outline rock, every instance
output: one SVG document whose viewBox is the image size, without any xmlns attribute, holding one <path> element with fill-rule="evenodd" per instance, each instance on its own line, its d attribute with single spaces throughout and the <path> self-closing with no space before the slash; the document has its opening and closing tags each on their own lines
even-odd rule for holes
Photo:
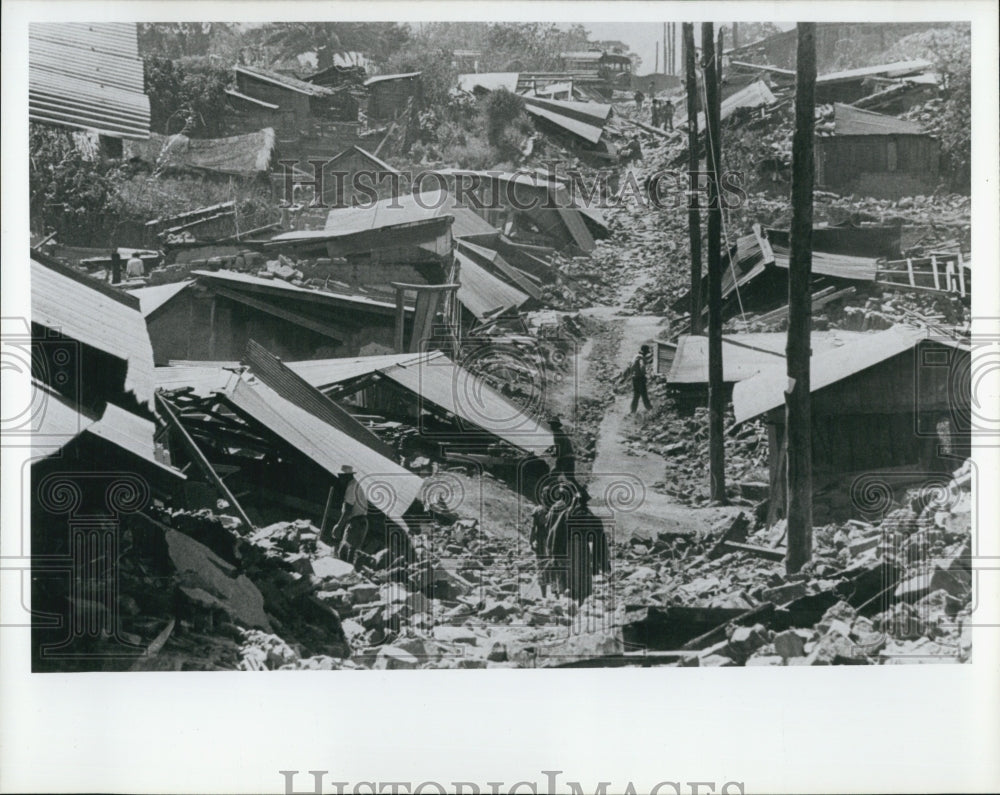
<svg viewBox="0 0 1000 795">
<path fill-rule="evenodd" d="M 816 628 L 822 633 L 826 631 L 832 621 L 840 621 L 849 626 L 851 625 L 856 617 L 856 611 L 850 604 L 845 601 L 841 601 L 826 610 Z"/>
<path fill-rule="evenodd" d="M 374 668 L 380 670 L 412 669 L 419 667 L 419 662 L 415 656 L 409 652 L 396 646 L 389 645 L 380 647 L 375 660 Z"/>
<path fill-rule="evenodd" d="M 807 592 L 805 583 L 801 582 L 791 582 L 776 587 L 764 590 L 761 594 L 761 600 L 773 602 L 777 605 L 782 605 L 805 596 Z"/>
<path fill-rule="evenodd" d="M 746 659 L 755 651 L 768 642 L 766 630 L 762 624 L 756 624 L 751 627 L 736 627 L 729 639 L 728 647 L 735 658 Z"/>
<path fill-rule="evenodd" d="M 702 657 L 699 657 L 699 667 L 731 667 L 737 665 L 731 658 L 717 654 L 713 654 Z"/>
<path fill-rule="evenodd" d="M 353 645 L 360 638 L 365 634 L 366 630 L 364 626 L 358 622 L 352 619 L 344 619 L 342 622 L 342 628 L 348 641 Z"/>
<path fill-rule="evenodd" d="M 508 662 L 508 651 L 505 643 L 498 641 L 491 646 L 487 654 L 486 659 L 493 662 Z"/>
<path fill-rule="evenodd" d="M 352 586 L 348 589 L 352 597 L 354 604 L 367 604 L 378 600 L 379 594 L 379 586 L 369 583 L 360 583 Z"/>
<path fill-rule="evenodd" d="M 331 555 L 312 559 L 311 564 L 311 571 L 315 576 L 321 580 L 333 580 L 343 581 L 352 577 L 359 578 L 353 565 Z"/>
<path fill-rule="evenodd" d="M 968 595 L 971 584 L 971 578 L 966 571 L 958 570 L 948 570 L 936 565 L 931 572 L 925 572 L 917 574 L 899 583 L 895 591 L 895 598 L 908 602 L 916 602 L 935 591 L 942 590 L 955 597 L 964 597 Z"/>
<path fill-rule="evenodd" d="M 804 656 L 804 650 L 805 640 L 799 632 L 793 629 L 789 629 L 775 635 L 773 639 L 773 643 L 775 650 L 781 658 L 785 659 Z"/>
<path fill-rule="evenodd" d="M 859 649 L 853 641 L 838 632 L 832 632 L 821 637 L 806 658 L 808 665 L 863 664 L 867 662 L 861 649 Z"/>
<path fill-rule="evenodd" d="M 492 600 L 488 600 L 484 609 L 479 612 L 479 616 L 486 620 L 502 620 L 507 617 L 510 613 L 515 611 L 515 608 L 503 602 Z"/>
<path fill-rule="evenodd" d="M 436 640 L 452 643 L 462 643 L 473 646 L 477 645 L 478 637 L 475 633 L 464 627 L 446 626 L 436 626 L 433 631 L 433 635 Z"/>
</svg>

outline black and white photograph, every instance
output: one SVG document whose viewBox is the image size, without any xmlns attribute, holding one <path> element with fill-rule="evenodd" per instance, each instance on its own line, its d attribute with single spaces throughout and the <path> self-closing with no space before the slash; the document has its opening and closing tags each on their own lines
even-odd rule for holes
<svg viewBox="0 0 1000 795">
<path fill-rule="evenodd" d="M 25 207 L 27 226 L 4 224 L 4 282 L 16 268 L 31 305 L 3 309 L 3 374 L 29 385 L 3 401 L 4 471 L 16 498 L 4 511 L 4 634 L 18 633 L 20 663 L 34 681 L 103 673 L 143 687 L 208 673 L 247 697 L 274 672 L 313 672 L 312 689 L 372 687 L 374 682 L 477 676 L 484 690 L 501 669 L 560 671 L 560 677 L 647 675 L 675 690 L 701 676 L 759 689 L 757 674 L 673 669 L 806 667 L 765 680 L 807 676 L 814 687 L 836 667 L 974 666 L 979 644 L 997 645 L 977 584 L 997 566 L 981 534 L 996 518 L 981 502 L 996 474 L 976 453 L 997 446 L 996 252 L 973 226 L 973 199 L 995 160 L 996 118 L 983 131 L 990 161 L 973 158 L 973 22 L 959 3 L 951 20 L 905 14 L 808 21 L 727 10 L 740 21 L 709 19 L 694 7 L 604 22 L 557 13 L 509 21 L 440 12 L 409 22 L 334 13 L 242 20 L 235 4 L 173 22 L 94 6 L 91 20 L 35 13 L 27 23 L 21 82 L 28 116 L 5 114 L 4 129 L 27 127 L 20 193 L 4 190 L 4 205 Z M 261 785 L 279 792 L 545 792 L 585 790 L 562 770 L 532 770 L 490 790 L 486 779 L 379 789 L 313 775 L 292 756 Z M 656 792 L 778 792 L 720 767 L 710 788 L 662 780 Z M 618 773 L 601 792 L 653 792 L 655 783 Z M 982 231 L 996 235 L 995 205 L 987 204 Z"/>
</svg>

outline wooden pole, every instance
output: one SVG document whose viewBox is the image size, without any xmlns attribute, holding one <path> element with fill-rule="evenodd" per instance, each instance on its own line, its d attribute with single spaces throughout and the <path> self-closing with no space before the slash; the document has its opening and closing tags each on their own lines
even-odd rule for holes
<svg viewBox="0 0 1000 795">
<path fill-rule="evenodd" d="M 660 69 L 659 65 L 660 61 L 660 42 L 658 41 L 656 42 L 655 57 L 655 64 L 654 73 L 659 73 Z"/>
<path fill-rule="evenodd" d="M 699 169 L 698 128 L 698 95 L 695 56 L 694 23 L 682 23 L 687 101 L 688 131 L 688 157 L 689 180 L 696 180 Z M 690 311 L 690 334 L 701 334 L 702 329 L 701 262 L 701 234 L 699 202 L 696 184 L 689 184 L 691 191 L 688 202 L 689 212 L 689 235 L 691 256 Z"/>
<path fill-rule="evenodd" d="M 787 520 L 788 552 L 785 571 L 796 574 L 812 558 L 812 466 L 810 388 L 811 282 L 814 167 L 813 153 L 816 67 L 815 50 L 815 23 L 798 23 L 795 112 L 792 158 L 790 257 L 788 280 L 788 299 L 789 313 L 786 352 L 788 384 L 786 391 L 786 422 L 788 445 L 787 472 Z"/>
<path fill-rule="evenodd" d="M 720 505 L 726 502 L 724 462 L 724 416 L 726 401 L 723 380 L 722 345 L 721 244 L 721 218 L 720 181 L 721 158 L 719 89 L 713 23 L 702 23 L 702 46 L 703 50 L 709 180 L 708 237 L 708 290 L 709 417 L 710 499 Z"/>
<path fill-rule="evenodd" d="M 668 74 L 667 63 L 667 23 L 663 23 L 663 37 L 662 41 L 663 57 L 663 74 Z"/>
</svg>

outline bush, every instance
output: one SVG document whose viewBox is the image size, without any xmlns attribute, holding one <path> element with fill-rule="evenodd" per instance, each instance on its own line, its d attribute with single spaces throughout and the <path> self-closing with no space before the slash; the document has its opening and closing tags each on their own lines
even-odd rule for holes
<svg viewBox="0 0 1000 795">
<path fill-rule="evenodd" d="M 225 91 L 230 81 L 230 70 L 214 64 L 204 59 L 190 59 L 185 63 L 176 63 L 168 59 L 155 57 L 145 59 L 145 90 L 150 99 L 151 129 L 166 134 L 178 133 L 186 127 L 186 134 L 204 137 L 220 137 L 225 134 L 224 117 L 221 109 L 225 101 Z"/>
</svg>

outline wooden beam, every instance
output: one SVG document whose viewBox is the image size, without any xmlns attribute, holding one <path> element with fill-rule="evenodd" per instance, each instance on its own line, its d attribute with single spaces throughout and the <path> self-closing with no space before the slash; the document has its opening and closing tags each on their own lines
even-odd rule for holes
<svg viewBox="0 0 1000 795">
<path fill-rule="evenodd" d="M 246 514 L 235 496 L 216 472 L 197 444 L 184 427 L 168 402 L 158 391 L 155 396 L 157 406 L 161 409 L 169 425 L 178 431 L 182 443 L 197 465 L 211 482 L 217 487 L 237 513 L 247 528 L 253 529 L 254 525 Z"/>
</svg>

